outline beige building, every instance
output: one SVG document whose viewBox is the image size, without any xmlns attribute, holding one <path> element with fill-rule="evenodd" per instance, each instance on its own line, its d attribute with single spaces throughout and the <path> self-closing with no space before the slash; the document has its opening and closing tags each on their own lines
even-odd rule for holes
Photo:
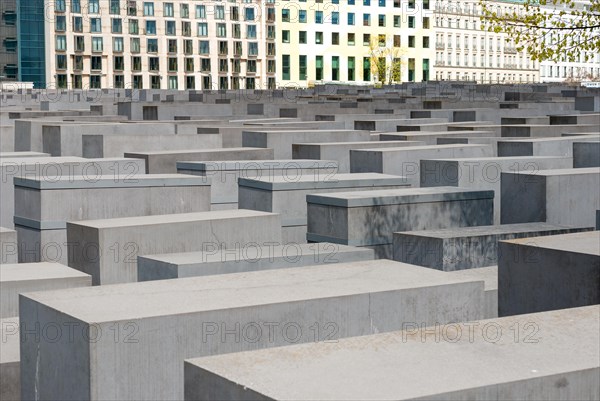
<svg viewBox="0 0 600 401">
<path fill-rule="evenodd" d="M 516 83 L 539 82 L 539 63 L 531 60 L 525 51 L 518 52 L 515 43 L 507 40 L 507 35 L 503 33 L 491 33 L 481 29 L 482 22 L 481 18 L 482 14 L 478 0 L 454 1 L 436 1 L 434 18 L 435 30 L 435 60 L 434 64 L 435 76 L 436 80 L 458 80 L 475 81 L 479 83 Z M 498 1 L 496 7 L 503 9 L 522 7 L 518 1 Z"/>
</svg>

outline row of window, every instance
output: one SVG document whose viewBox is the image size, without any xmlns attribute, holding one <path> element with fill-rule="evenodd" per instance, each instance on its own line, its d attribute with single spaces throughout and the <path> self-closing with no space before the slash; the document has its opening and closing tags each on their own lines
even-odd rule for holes
<svg viewBox="0 0 600 401">
<path fill-rule="evenodd" d="M 488 61 L 486 66 L 486 54 L 473 54 L 469 58 L 469 54 L 464 54 L 461 62 L 461 54 L 447 53 L 445 61 L 442 53 L 436 53 L 436 66 L 445 66 L 482 67 L 516 69 L 530 69 L 531 65 L 531 60 L 528 58 L 524 58 L 512 56 L 505 56 L 502 58 L 499 54 L 495 58 L 491 54 L 487 56 Z M 534 62 L 532 68 L 536 68 L 538 63 Z"/>
<path fill-rule="evenodd" d="M 204 72 L 202 73 L 212 72 L 212 58 L 199 58 L 199 65 L 194 58 L 185 58 L 181 60 L 176 57 L 170 57 L 166 59 L 167 72 L 178 72 L 181 70 L 187 73 Z M 248 60 L 243 62 L 239 59 L 234 59 L 218 58 L 217 63 L 219 73 L 242 73 L 242 64 L 245 64 L 245 73 L 257 73 L 258 60 Z M 121 56 L 113 56 L 111 70 L 117 72 L 127 70 L 134 72 L 140 72 L 144 71 L 142 64 L 142 57 L 138 56 L 131 57 L 131 66 L 125 66 L 125 57 Z M 87 59 L 82 56 L 73 56 L 70 61 L 74 71 L 82 71 L 87 70 Z M 89 69 L 92 71 L 102 71 L 106 60 L 101 56 L 91 56 L 89 59 Z M 158 57 L 148 57 L 147 62 L 147 71 L 152 72 L 157 72 L 161 71 L 161 59 Z M 65 55 L 56 55 L 56 69 L 60 71 L 69 69 L 69 58 Z M 267 73 L 276 73 L 276 64 L 274 59 L 267 62 Z"/>
<path fill-rule="evenodd" d="M 363 46 L 375 46 L 384 47 L 388 46 L 388 35 L 384 34 L 375 35 L 367 34 L 363 34 L 362 41 Z M 301 44 L 308 44 L 308 31 L 298 31 L 298 39 L 296 43 Z M 356 33 L 348 33 L 346 39 L 347 46 L 355 46 L 356 42 Z M 402 47 L 401 35 L 392 35 L 392 40 L 390 44 L 394 47 Z M 340 45 L 340 34 L 334 31 L 331 35 L 330 45 Z M 314 35 L 315 38 L 314 43 L 320 45 L 325 43 L 323 32 L 315 32 Z M 289 30 L 284 30 L 282 33 L 282 43 L 292 43 L 291 35 Z M 416 48 L 416 37 L 412 35 L 408 35 L 408 48 Z M 430 44 L 429 37 L 422 37 L 422 48 L 429 48 Z M 371 41 L 376 40 L 376 45 Z"/>
<path fill-rule="evenodd" d="M 314 12 L 314 24 L 321 24 L 328 23 L 334 25 L 340 25 L 340 12 L 335 11 L 327 14 L 318 10 Z M 297 10 L 297 16 L 292 16 L 290 9 L 282 9 L 282 22 L 291 22 L 308 23 L 308 14 L 307 10 Z M 377 14 L 377 27 L 386 27 L 387 21 L 387 16 L 384 14 Z M 347 25 L 352 26 L 356 25 L 356 14 L 350 11 L 346 16 Z M 367 13 L 362 13 L 362 26 L 372 26 L 371 14 Z M 393 15 L 393 25 L 396 29 L 402 27 L 402 15 Z M 417 20 L 415 16 L 408 16 L 408 28 L 416 28 L 416 22 Z M 430 28 L 430 17 L 422 17 L 422 26 L 425 30 Z"/>
<path fill-rule="evenodd" d="M 197 88 L 196 76 L 187 76 L 184 81 L 186 90 L 202 89 L 203 90 L 213 90 L 242 89 L 241 85 L 244 84 L 244 89 L 257 89 L 257 79 L 253 77 L 232 77 L 220 76 L 214 81 L 212 75 L 206 75 L 201 77 L 201 88 Z M 102 75 L 91 75 L 86 78 L 87 82 L 87 88 L 94 89 L 98 89 L 102 88 Z M 149 88 L 154 89 L 165 89 L 163 82 L 163 76 L 155 75 L 149 77 Z M 131 80 L 130 87 L 134 89 L 144 89 L 146 84 L 142 75 L 132 75 Z M 84 89 L 84 78 L 82 75 L 72 74 L 70 85 L 72 89 Z M 56 74 L 56 87 L 60 89 L 65 89 L 69 87 L 68 74 Z M 125 75 L 117 74 L 113 76 L 112 87 L 118 89 L 125 88 Z M 175 76 L 166 76 L 166 89 L 179 89 L 179 79 Z M 267 89 L 275 89 L 276 85 L 275 78 L 267 78 Z"/>
<path fill-rule="evenodd" d="M 245 54 L 250 57 L 259 56 L 259 42 L 249 42 L 235 41 L 231 42 L 225 41 L 216 41 L 217 50 L 219 55 L 227 55 L 231 46 L 234 56 L 242 56 Z M 145 49 L 142 48 L 140 38 L 130 38 L 129 43 L 129 52 L 134 53 L 159 53 L 159 39 L 147 38 L 145 44 Z M 186 55 L 190 55 L 194 54 L 194 40 L 182 40 L 183 47 L 180 49 L 178 39 L 166 39 L 166 49 L 168 53 L 182 53 Z M 122 37 L 112 37 L 112 52 L 120 53 L 125 51 L 125 39 Z M 95 53 L 104 51 L 104 37 L 91 37 L 91 51 Z M 68 49 L 66 35 L 56 35 L 55 48 L 57 52 L 66 52 Z M 211 41 L 207 40 L 199 40 L 197 44 L 196 50 L 198 54 L 211 54 Z M 74 36 L 74 52 L 86 52 L 86 42 L 84 36 Z M 276 47 L 274 43 L 268 43 L 266 47 L 268 57 L 276 55 Z M 247 50 L 244 54 L 244 44 Z"/>
</svg>

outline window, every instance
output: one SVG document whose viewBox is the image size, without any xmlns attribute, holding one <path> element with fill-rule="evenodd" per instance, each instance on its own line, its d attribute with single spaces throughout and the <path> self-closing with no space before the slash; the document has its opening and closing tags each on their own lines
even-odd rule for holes
<svg viewBox="0 0 600 401">
<path fill-rule="evenodd" d="M 282 22 L 290 22 L 290 10 L 288 9 L 282 9 Z"/>
<path fill-rule="evenodd" d="M 237 6 L 233 6 L 231 7 L 230 8 L 230 20 L 235 21 L 239 21 L 239 9 Z"/>
<path fill-rule="evenodd" d="M 370 26 L 371 24 L 370 14 L 363 14 L 363 26 Z"/>
<path fill-rule="evenodd" d="M 74 70 L 79 71 L 83 70 L 83 56 L 75 56 L 74 59 Z"/>
<path fill-rule="evenodd" d="M 122 75 L 115 75 L 114 78 L 114 88 L 124 88 L 124 76 Z"/>
<path fill-rule="evenodd" d="M 323 80 L 323 56 L 316 56 L 315 73 L 315 78 L 318 82 L 319 81 Z"/>
<path fill-rule="evenodd" d="M 155 35 L 156 33 L 156 21 L 146 21 L 146 35 Z"/>
<path fill-rule="evenodd" d="M 323 44 L 323 32 L 315 32 L 315 43 L 318 44 Z"/>
<path fill-rule="evenodd" d="M 175 57 L 172 57 L 168 58 L 168 71 L 171 72 L 177 72 L 178 70 L 178 59 Z"/>
<path fill-rule="evenodd" d="M 140 51 L 140 38 L 131 38 L 130 43 L 130 49 L 132 53 L 139 53 Z"/>
<path fill-rule="evenodd" d="M 255 89 L 255 78 L 246 78 L 246 89 L 251 89 L 249 90 Z"/>
<path fill-rule="evenodd" d="M 332 45 L 339 45 L 339 33 L 335 32 L 333 33 L 332 34 Z"/>
<path fill-rule="evenodd" d="M 219 51 L 219 55 L 227 55 L 228 53 L 228 42 L 226 41 L 219 41 L 218 43 Z"/>
<path fill-rule="evenodd" d="M 219 20 L 224 20 L 225 18 L 224 6 L 220 5 L 216 5 L 218 6 L 215 6 L 215 12 L 214 19 Z"/>
<path fill-rule="evenodd" d="M 267 60 L 267 73 L 275 73 L 276 71 L 276 65 L 275 60 Z"/>
<path fill-rule="evenodd" d="M 332 80 L 335 81 L 339 81 L 340 77 L 339 76 L 339 57 L 337 56 L 333 56 L 332 59 Z"/>
<path fill-rule="evenodd" d="M 258 54 L 258 43 L 254 42 L 249 42 L 248 45 L 248 55 L 251 56 L 257 56 Z"/>
<path fill-rule="evenodd" d="M 101 19 L 99 18 L 91 18 L 90 21 L 90 32 L 93 33 L 100 33 L 101 31 Z"/>
<path fill-rule="evenodd" d="M 246 7 L 244 10 L 245 16 L 245 20 L 248 21 L 254 21 L 255 19 L 255 9 L 250 7 Z"/>
<path fill-rule="evenodd" d="M 401 36 L 399 35 L 394 35 L 393 38 L 393 47 L 401 47 Z"/>
<path fill-rule="evenodd" d="M 181 18 L 189 18 L 189 8 L 188 4 L 180 4 L 180 14 Z"/>
<path fill-rule="evenodd" d="M 318 24 L 322 24 L 323 22 L 323 11 L 315 11 L 315 23 Z"/>
<path fill-rule="evenodd" d="M 152 76 L 151 79 L 151 89 L 159 89 L 161 88 L 160 79 L 162 77 L 156 76 Z"/>
<path fill-rule="evenodd" d="M 118 71 L 120 71 L 124 70 L 124 58 L 121 56 L 115 56 L 113 59 L 114 69 Z"/>
<path fill-rule="evenodd" d="M 196 11 L 195 15 L 196 19 L 206 19 L 206 9 L 205 5 L 197 5 L 196 7 Z"/>
<path fill-rule="evenodd" d="M 152 53 L 157 53 L 158 51 L 158 39 L 147 39 L 147 52 Z"/>
<path fill-rule="evenodd" d="M 208 41 L 199 41 L 199 54 L 209 54 L 210 52 L 210 42 Z"/>
<path fill-rule="evenodd" d="M 134 19 L 130 19 L 128 23 L 129 23 L 129 33 L 135 35 L 139 34 L 139 24 L 138 20 Z"/>
<path fill-rule="evenodd" d="M 119 18 L 113 18 L 111 21 L 111 32 L 114 33 L 122 33 L 122 20 Z"/>
<path fill-rule="evenodd" d="M 240 41 L 235 41 L 234 44 L 234 56 L 242 56 L 243 50 L 242 42 Z M 238 59 L 237 61 L 239 61 Z"/>
<path fill-rule="evenodd" d="M 385 27 L 386 25 L 386 19 L 385 15 L 381 14 L 379 14 L 378 17 L 378 26 L 381 27 Z"/>
<path fill-rule="evenodd" d="M 56 69 L 60 70 L 64 70 L 67 69 L 67 56 L 63 54 L 60 54 L 56 56 Z"/>
<path fill-rule="evenodd" d="M 299 22 L 302 23 L 306 23 L 307 21 L 307 11 L 305 10 L 299 10 L 299 15 L 298 13 L 299 18 Z"/>
<path fill-rule="evenodd" d="M 409 16 L 408 19 L 408 24 L 409 28 L 415 28 L 415 17 L 413 16 Z"/>
<path fill-rule="evenodd" d="M 423 17 L 422 23 L 423 25 L 423 29 L 429 29 L 430 27 L 430 18 L 428 17 Z"/>
<path fill-rule="evenodd" d="M 91 14 L 97 14 L 100 12 L 99 1 L 100 0 L 88 0 L 88 13 Z"/>
<path fill-rule="evenodd" d="M 154 16 L 154 3 L 152 2 L 144 2 L 144 6 L 143 13 L 144 16 Z"/>
<path fill-rule="evenodd" d="M 163 8 L 163 16 L 166 17 L 174 17 L 174 10 L 173 3 L 164 3 Z"/>
<path fill-rule="evenodd" d="M 127 7 L 127 15 L 130 16 L 136 16 L 137 14 L 137 8 L 136 1 L 132 0 L 134 1 L 127 1 L 128 6 Z"/>
<path fill-rule="evenodd" d="M 370 34 L 363 34 L 363 45 L 366 46 L 370 46 L 371 39 Z"/>
<path fill-rule="evenodd" d="M 282 79 L 285 80 L 290 80 L 290 56 L 288 55 L 282 55 Z"/>
<path fill-rule="evenodd" d="M 193 53 L 193 41 L 191 40 L 184 40 L 184 54 L 187 55 L 192 55 Z"/>
<path fill-rule="evenodd" d="M 134 89 L 142 89 L 143 87 L 143 77 L 141 76 L 137 76 L 137 75 L 132 77 L 133 79 L 133 80 L 132 84 Z"/>
<path fill-rule="evenodd" d="M 267 46 L 267 56 L 275 56 L 276 54 L 276 48 L 274 43 L 268 43 Z"/>
<path fill-rule="evenodd" d="M 85 41 L 83 36 L 75 36 L 75 51 L 80 52 L 86 51 L 85 50 Z"/>
<path fill-rule="evenodd" d="M 305 31 L 299 31 L 299 43 L 302 44 L 306 44 L 307 42 L 307 32 Z"/>
<path fill-rule="evenodd" d="M 408 44 L 409 48 L 414 48 L 415 46 L 415 36 L 412 36 L 412 35 L 408 37 Z"/>
<path fill-rule="evenodd" d="M 92 56 L 91 59 L 91 70 L 102 70 L 102 57 L 100 56 Z"/>
<path fill-rule="evenodd" d="M 257 64 L 256 60 L 248 60 L 246 69 L 247 73 L 256 73 L 257 65 Z"/>
<path fill-rule="evenodd" d="M 159 71 L 159 58 L 157 57 L 149 57 L 149 63 L 148 63 L 150 72 L 151 71 Z"/>
<path fill-rule="evenodd" d="M 378 3 L 379 7 L 386 7 L 386 0 L 379 0 Z"/>
<path fill-rule="evenodd" d="M 276 27 L 272 25 L 268 25 L 267 28 L 267 39 L 275 39 L 276 37 Z"/>
<path fill-rule="evenodd" d="M 363 60 L 363 80 L 366 81 L 371 81 L 371 62 L 369 57 L 364 57 Z"/>
<path fill-rule="evenodd" d="M 348 57 L 348 81 L 355 81 L 355 57 Z"/>
<path fill-rule="evenodd" d="M 59 32 L 63 32 L 66 31 L 66 17 L 63 15 L 57 15 L 55 19 L 55 31 Z"/>
<path fill-rule="evenodd" d="M 124 50 L 124 41 L 122 37 L 114 37 L 113 40 L 113 52 L 123 52 Z"/>
<path fill-rule="evenodd" d="M 347 40 L 349 46 L 354 46 L 355 44 L 355 33 L 348 33 Z"/>
<path fill-rule="evenodd" d="M 177 53 L 177 48 L 178 48 L 177 44 L 177 40 L 173 39 L 169 39 L 167 43 L 168 45 L 168 52 L 171 53 Z"/>
<path fill-rule="evenodd" d="M 334 25 L 339 25 L 339 12 L 332 12 L 331 15 L 331 23 Z"/>
<path fill-rule="evenodd" d="M 103 38 L 99 37 L 93 37 L 92 40 L 92 52 L 102 52 L 103 50 Z"/>
<path fill-rule="evenodd" d="M 393 23 L 394 27 L 398 28 L 401 27 L 401 17 L 398 15 L 394 15 L 393 18 Z"/>
<path fill-rule="evenodd" d="M 210 72 L 211 70 L 211 59 L 207 58 L 202 58 L 201 61 L 201 68 L 200 68 L 202 72 Z"/>
<path fill-rule="evenodd" d="M 110 0 L 110 14 L 116 14 L 116 15 L 120 14 L 120 0 Z"/>
<path fill-rule="evenodd" d="M 74 16 L 72 20 L 73 28 L 73 32 L 83 32 L 83 21 L 81 16 Z"/>
<path fill-rule="evenodd" d="M 299 58 L 299 80 L 303 81 L 307 79 L 307 56 L 305 55 L 300 55 Z"/>
<path fill-rule="evenodd" d="M 288 30 L 283 30 L 282 33 L 282 43 L 290 43 L 290 31 Z"/>
<path fill-rule="evenodd" d="M 355 25 L 355 14 L 353 13 L 348 13 L 347 20 L 347 24 L 350 25 L 350 26 Z"/>
<path fill-rule="evenodd" d="M 363 0 L 363 5 L 366 6 L 370 6 L 370 0 Z"/>
<path fill-rule="evenodd" d="M 174 89 L 178 89 L 178 78 L 175 76 L 170 76 L 168 82 L 168 88 L 173 90 Z"/>
<path fill-rule="evenodd" d="M 429 37 L 423 37 L 422 40 L 423 48 L 429 48 Z"/>
<path fill-rule="evenodd" d="M 227 59 L 219 59 L 219 72 L 228 72 L 228 64 Z"/>
<path fill-rule="evenodd" d="M 81 13 L 81 7 L 80 0 L 71 0 L 71 12 L 74 13 Z"/>
<path fill-rule="evenodd" d="M 226 24 L 222 23 L 218 23 L 217 26 L 216 33 L 217 31 L 217 37 L 221 37 L 223 38 L 227 36 Z"/>
<path fill-rule="evenodd" d="M 204 37 L 208 36 L 208 24 L 206 23 L 198 23 L 197 28 L 198 26 L 198 36 Z"/>
<path fill-rule="evenodd" d="M 176 33 L 176 21 L 165 21 L 165 34 L 167 35 L 174 36 Z"/>
<path fill-rule="evenodd" d="M 249 39 L 256 39 L 257 35 L 256 25 L 247 25 L 246 37 Z"/>
<path fill-rule="evenodd" d="M 188 21 L 183 21 L 181 22 L 182 30 L 182 35 L 188 37 L 192 36 L 191 35 L 191 23 Z"/>
</svg>

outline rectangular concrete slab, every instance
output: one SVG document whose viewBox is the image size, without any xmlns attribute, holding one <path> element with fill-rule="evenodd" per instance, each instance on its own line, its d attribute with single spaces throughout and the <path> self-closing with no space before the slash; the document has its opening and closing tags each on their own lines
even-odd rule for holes
<svg viewBox="0 0 600 401">
<path fill-rule="evenodd" d="M 207 212 L 176 214 L 81 221 L 76 223 L 67 222 L 67 235 L 69 266 L 93 276 L 93 285 L 132 282 L 137 281 L 137 256 L 150 254 L 187 252 L 218 248 L 230 248 L 238 244 L 244 245 L 251 242 L 261 244 L 274 242 L 281 243 L 281 225 L 279 216 L 275 214 L 248 210 L 231 210 Z"/>
<path fill-rule="evenodd" d="M 485 267 L 453 271 L 447 273 L 458 277 L 484 281 L 484 291 L 485 289 L 484 298 L 485 298 L 484 305 L 484 318 L 487 319 L 498 317 L 498 266 L 488 266 L 490 267 Z"/>
<path fill-rule="evenodd" d="M 0 318 L 13 317 L 18 316 L 18 296 L 22 293 L 37 291 L 55 290 L 67 288 L 91 286 L 91 276 L 63 265 L 56 263 L 49 263 L 44 262 L 40 263 L 0 264 Z"/>
<path fill-rule="evenodd" d="M 600 231 L 589 232 L 503 241 L 499 242 L 498 287 L 499 316 L 504 316 L 586 306 L 600 303 L 600 289 L 598 285 L 600 281 Z"/>
<path fill-rule="evenodd" d="M 208 161 L 231 160 L 273 160 L 273 150 L 268 148 L 256 148 L 246 147 L 244 148 L 202 149 L 177 150 L 169 151 L 125 152 L 125 157 L 137 158 L 145 160 L 146 166 L 146 173 L 151 174 L 169 174 L 177 172 L 177 161 Z"/>
<path fill-rule="evenodd" d="M 18 240 L 17 231 L 3 227 L 0 227 L 0 260 L 2 264 L 9 263 L 18 263 Z"/>
<path fill-rule="evenodd" d="M 407 322 L 430 325 L 438 323 L 469 321 L 481 319 L 484 282 L 455 278 L 445 273 L 390 261 L 365 261 L 359 262 L 149 282 L 27 294 L 21 297 L 20 316 L 23 331 L 35 324 L 74 324 L 74 336 L 56 341 L 36 340 L 34 335 L 24 335 L 21 344 L 22 394 L 24 399 L 38 398 L 109 400 L 183 400 L 183 360 L 188 358 L 287 345 L 296 342 L 321 341 L 398 330 Z M 119 342 L 105 334 L 93 342 L 81 335 L 91 328 L 107 333 L 110 327 L 120 327 Z M 161 363 L 150 363 L 158 355 Z"/>
<path fill-rule="evenodd" d="M 600 207 L 600 168 L 580 168 L 578 169 L 564 169 L 542 170 L 534 174 L 523 172 L 510 172 L 502 173 L 501 182 L 501 224 L 509 224 L 531 222 L 545 222 L 576 227 L 592 226 L 591 220 L 593 215 Z"/>
<path fill-rule="evenodd" d="M 19 320 L 17 316 L 10 318 L 0 318 L 0 333 L 2 340 L 0 343 L 0 399 L 8 401 L 17 401 L 21 400 L 20 378 L 20 361 Z"/>
<path fill-rule="evenodd" d="M 373 250 L 328 243 L 315 243 L 313 244 L 299 244 L 260 246 L 252 244 L 232 249 L 215 249 L 204 252 L 197 252 L 142 256 L 138 257 L 138 281 L 146 281 L 234 273 L 317 265 L 335 263 L 344 263 L 374 259 Z"/>
<path fill-rule="evenodd" d="M 525 223 L 488 226 L 469 227 L 405 232 L 395 232 L 393 238 L 394 260 L 446 271 L 462 270 L 497 265 L 498 255 L 498 241 L 512 239 L 564 234 L 593 230 L 593 227 L 583 228 L 574 228 L 545 223 Z"/>
<path fill-rule="evenodd" d="M 215 399 L 242 400 L 363 400 L 367 399 L 390 400 L 496 400 L 504 399 L 534 400 L 590 400 L 600 398 L 600 338 L 598 330 L 600 306 L 533 314 L 462 324 L 417 329 L 411 327 L 404 331 L 345 339 L 335 342 L 325 342 L 193 359 L 185 361 L 185 401 L 194 401 Z M 515 338 L 512 334 L 515 327 L 525 329 Z M 502 331 L 501 335 L 492 334 L 493 330 Z"/>
<path fill-rule="evenodd" d="M 478 191 L 455 187 L 437 187 L 435 188 L 413 188 L 390 190 L 366 191 L 311 195 L 307 195 L 308 229 L 307 240 L 317 242 L 325 241 L 355 246 L 381 247 L 376 253 L 381 257 L 392 258 L 392 242 L 393 232 L 440 228 L 491 225 L 493 220 L 493 191 Z"/>
</svg>

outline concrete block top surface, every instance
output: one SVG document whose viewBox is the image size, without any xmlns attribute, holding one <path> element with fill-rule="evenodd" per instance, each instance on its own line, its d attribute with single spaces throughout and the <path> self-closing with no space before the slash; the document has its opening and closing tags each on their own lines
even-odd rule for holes
<svg viewBox="0 0 600 401">
<path fill-rule="evenodd" d="M 600 135 L 593 134 L 583 134 L 575 136 L 559 137 L 549 137 L 529 138 L 511 139 L 510 137 L 506 137 L 502 138 L 502 142 L 508 142 L 527 143 L 531 142 L 535 143 L 542 142 L 568 141 L 579 140 L 590 142 L 600 141 Z"/>
<path fill-rule="evenodd" d="M 191 380 L 202 377 L 213 383 L 213 377 L 219 377 L 219 381 L 241 390 L 235 392 L 244 395 L 242 388 L 268 399 L 287 400 L 363 400 L 368 399 L 389 400 L 428 399 L 483 399 L 485 394 L 497 396 L 501 391 L 496 386 L 526 380 L 533 380 L 540 386 L 536 379 L 572 372 L 598 368 L 600 356 L 600 306 L 586 307 L 479 321 L 472 337 L 466 324 L 444 325 L 440 330 L 450 330 L 456 341 L 436 340 L 436 331 L 431 328 L 347 338 L 332 342 L 322 342 L 199 358 L 185 361 L 195 371 L 203 375 L 191 375 Z M 510 327 L 526 327 L 534 321 L 538 331 L 526 341 L 522 338 L 515 342 Z M 487 324 L 492 324 L 504 333 L 497 341 L 491 341 L 480 330 Z M 512 398 L 510 390 L 506 387 L 505 397 Z M 480 389 L 476 394 L 461 391 Z M 462 335 L 457 334 L 458 329 L 462 330 Z"/>
<path fill-rule="evenodd" d="M 536 232 L 556 230 L 562 230 L 572 228 L 548 223 L 543 223 L 536 222 L 532 223 L 510 224 L 487 226 L 476 226 L 452 228 L 432 230 L 401 232 L 403 234 L 433 238 L 446 239 L 464 237 L 492 235 L 514 234 L 532 232 Z"/>
<path fill-rule="evenodd" d="M 3 227 L 0 227 L 0 233 L 4 234 L 5 233 L 16 233 L 16 231 L 14 230 Z"/>
<path fill-rule="evenodd" d="M 491 266 L 487 267 L 470 269 L 466 269 L 447 272 L 449 274 L 458 276 L 463 278 L 467 278 L 475 280 L 484 280 L 484 285 L 485 291 L 498 290 L 498 266 Z"/>
<path fill-rule="evenodd" d="M 600 256 L 600 231 L 583 232 L 550 236 L 526 238 L 502 241 L 503 242 L 531 247 L 547 249 L 598 256 Z"/>
<path fill-rule="evenodd" d="M 0 152 L 0 159 L 7 159 L 22 158 L 43 157 L 50 157 L 50 154 L 46 153 L 28 151 L 25 151 L 21 152 Z"/>
<path fill-rule="evenodd" d="M 203 153 L 225 153 L 238 151 L 238 152 L 258 150 L 262 151 L 266 148 L 242 147 L 236 148 L 226 148 L 204 149 L 193 149 L 179 150 L 157 151 L 130 152 L 126 152 L 125 157 L 138 156 L 163 155 L 180 154 Z"/>
<path fill-rule="evenodd" d="M 193 162 L 185 161 L 177 162 L 177 170 L 184 170 L 211 171 L 235 171 L 248 169 L 257 170 L 295 169 L 321 169 L 334 167 L 338 167 L 338 162 L 333 160 L 294 159 L 286 159 L 284 160 L 279 159 L 275 160 L 241 160 L 221 161 L 199 162 Z"/>
<path fill-rule="evenodd" d="M 564 176 L 587 175 L 591 175 L 600 174 L 600 167 L 590 167 L 588 168 L 560 169 L 556 169 L 542 170 L 536 171 L 534 175 L 531 171 L 517 172 L 503 172 L 503 174 L 521 174 L 531 176 Z"/>
<path fill-rule="evenodd" d="M 71 278 L 82 278 L 89 277 L 91 281 L 91 276 L 69 267 L 58 263 L 46 262 L 41 262 L 37 263 L 4 264 L 0 265 L 0 282 L 4 283 L 9 282 L 36 280 L 43 280 Z"/>
<path fill-rule="evenodd" d="M 25 158 L 21 160 L 16 160 L 13 158 L 0 158 L 0 166 L 14 165 L 17 163 L 21 165 L 33 165 L 37 164 L 41 165 L 52 164 L 75 163 L 91 163 L 92 159 L 85 159 L 85 158 L 70 156 L 56 157 L 51 157 L 49 156 Z M 104 160 L 102 159 L 93 159 L 94 160 Z"/>
<path fill-rule="evenodd" d="M 109 228 L 115 228 L 133 226 L 148 226 L 166 224 L 172 224 L 192 222 L 209 221 L 224 219 L 231 219 L 251 217 L 270 216 L 275 215 L 272 213 L 243 209 L 237 209 L 231 210 L 174 214 L 130 217 L 107 219 L 79 221 L 75 223 L 67 223 L 70 224 L 81 225 L 98 229 Z"/>
<path fill-rule="evenodd" d="M 299 178 L 283 176 L 266 179 L 254 179 L 240 178 L 238 181 L 239 186 L 249 187 L 253 188 L 273 191 L 326 188 L 341 188 L 372 187 L 409 185 L 405 177 L 400 176 L 376 173 L 346 173 L 342 174 L 334 174 L 318 176 L 308 175 L 297 177 Z"/>
<path fill-rule="evenodd" d="M 391 153 L 401 151 L 418 151 L 422 150 L 445 149 L 454 149 L 477 148 L 481 148 L 486 145 L 472 144 L 451 144 L 447 145 L 427 145 L 421 146 L 399 147 L 384 148 L 362 149 L 356 150 L 356 152 L 370 151 L 387 153 Z"/>
<path fill-rule="evenodd" d="M 571 159 L 570 157 L 554 156 L 505 156 L 501 157 L 482 157 L 460 158 L 445 158 L 423 159 L 424 160 L 429 160 L 449 162 L 501 162 L 505 161 L 509 162 L 514 161 L 518 162 L 519 161 L 534 162 L 538 160 L 540 161 L 561 159 L 564 160 Z M 533 174 L 530 170 L 528 174 Z"/>
<path fill-rule="evenodd" d="M 332 193 L 330 194 L 307 195 L 307 202 L 324 205 L 347 207 L 358 207 L 421 203 L 452 201 L 459 201 L 481 199 L 494 199 L 494 191 L 490 190 L 474 190 L 466 188 L 456 187 L 432 187 L 430 188 L 406 188 L 398 189 Z"/>
<path fill-rule="evenodd" d="M 416 145 L 424 143 L 420 141 L 384 141 L 380 142 L 376 141 L 351 141 L 347 142 L 326 142 L 320 143 L 308 142 L 304 142 L 295 146 L 307 146 L 330 147 L 335 147 L 342 146 L 346 147 L 368 145 L 377 145 L 388 146 L 392 147 L 394 143 L 395 144 L 403 145 L 405 144 Z"/>
<path fill-rule="evenodd" d="M 32 293 L 28 293 L 27 297 L 85 322 L 105 322 L 138 319 L 215 310 L 231 309 L 285 302 L 297 302 L 309 299 L 340 297 L 356 294 L 364 294 L 465 283 L 470 283 L 483 289 L 483 281 L 465 279 L 434 270 L 388 260 L 377 260 L 264 271 L 126 284 L 111 285 Z"/>
<path fill-rule="evenodd" d="M 227 261 L 228 254 L 228 250 L 224 250 L 217 252 L 191 252 L 148 255 L 142 256 L 145 258 L 172 264 L 177 265 L 193 264 L 202 262 L 207 263 L 215 263 Z M 345 252 L 361 252 L 372 253 L 370 249 L 321 242 L 322 243 L 302 244 L 294 244 L 292 249 L 300 255 L 312 255 L 322 253 L 328 253 L 337 254 Z M 289 256 L 287 252 L 289 250 L 287 245 L 277 245 L 270 247 L 264 247 L 269 253 L 265 252 L 265 258 L 271 259 Z"/>
<path fill-rule="evenodd" d="M 364 130 L 340 129 L 327 129 L 323 130 L 319 129 L 285 130 L 286 129 L 278 130 L 274 130 L 264 131 L 259 128 L 255 129 L 247 128 L 243 132 L 259 133 L 273 135 L 281 135 L 285 134 L 296 135 L 302 133 L 318 133 L 322 134 L 333 133 L 341 133 L 346 132 L 348 133 L 361 132 Z"/>
<path fill-rule="evenodd" d="M 201 177 L 183 174 L 140 174 L 133 176 L 129 175 L 105 175 L 97 177 L 95 176 L 61 176 L 49 180 L 42 177 L 33 178 L 21 177 L 14 177 L 14 183 L 15 187 L 22 187 L 41 190 L 72 189 L 79 189 L 120 188 L 143 187 L 170 187 L 193 186 L 210 186 L 210 180 L 205 177 Z"/>
</svg>

